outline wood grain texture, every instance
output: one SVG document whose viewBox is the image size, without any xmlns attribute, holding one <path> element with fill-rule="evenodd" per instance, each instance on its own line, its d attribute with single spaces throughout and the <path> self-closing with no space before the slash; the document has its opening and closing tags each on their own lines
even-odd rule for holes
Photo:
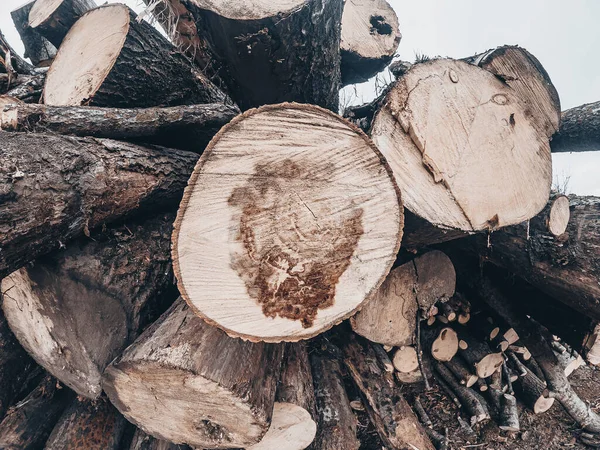
<svg viewBox="0 0 600 450">
<path fill-rule="evenodd" d="M 2 281 L 3 302 L 2 307 L 11 328 L 21 343 L 38 363 L 81 396 L 94 399 L 101 394 L 101 377 L 105 367 L 129 345 L 147 325 L 157 319 L 177 296 L 173 278 L 170 256 L 170 238 L 174 214 L 156 214 L 154 219 L 129 221 L 124 225 L 99 231 L 70 243 L 67 248 L 43 257 L 11 274 Z"/>
<path fill-rule="evenodd" d="M 207 324 L 193 314 L 181 298 L 109 366 L 104 373 L 103 387 L 112 402 L 127 419 L 149 434 L 159 439 L 202 448 L 222 448 L 248 447 L 260 441 L 269 427 L 275 399 L 275 390 L 283 355 L 283 345 L 257 344 L 228 337 L 220 330 Z"/>
<path fill-rule="evenodd" d="M 412 66 L 391 90 L 373 122 L 371 136 L 390 164 L 402 192 L 406 208 L 437 227 L 471 231 L 493 229 L 522 222 L 538 213 L 543 207 L 549 195 L 551 182 L 551 161 L 548 137 L 534 122 L 531 113 L 515 90 L 487 71 L 464 62 L 445 59 L 438 59 Z"/>
<path fill-rule="evenodd" d="M 197 314 L 235 336 L 272 342 L 300 340 L 314 336 L 353 314 L 376 290 L 391 266 L 399 248 L 402 225 L 399 193 L 384 160 L 365 135 L 336 115 L 315 106 L 292 104 L 264 106 L 239 116 L 221 130 L 206 149 L 191 178 L 179 210 L 173 237 L 173 259 L 180 292 Z"/>
</svg>

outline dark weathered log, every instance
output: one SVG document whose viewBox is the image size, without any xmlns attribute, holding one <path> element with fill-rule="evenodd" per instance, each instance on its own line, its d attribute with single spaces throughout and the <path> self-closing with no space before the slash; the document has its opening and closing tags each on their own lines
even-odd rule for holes
<svg viewBox="0 0 600 450">
<path fill-rule="evenodd" d="M 36 367 L 35 363 L 21 346 L 9 328 L 8 323 L 3 314 L 0 311 L 0 418 L 2 418 L 19 393 L 22 386 L 27 378 L 29 373 Z M 4 290 L 0 296 L 0 303 L 4 300 Z"/>
<path fill-rule="evenodd" d="M 3 132 L 0 141 L 0 272 L 2 278 L 36 258 L 63 245 L 71 239 L 125 215 L 135 208 L 152 207 L 154 211 L 163 206 L 176 204 L 181 197 L 183 189 L 198 157 L 197 154 L 157 147 L 146 148 L 117 141 L 86 138 L 73 138 L 41 134 Z"/>
<path fill-rule="evenodd" d="M 19 56 L 10 45 L 0 30 L 0 72 L 6 73 L 10 76 L 14 76 L 17 74 L 22 74 L 33 75 L 35 71 L 32 65 L 27 62 Z"/>
<path fill-rule="evenodd" d="M 596 320 L 600 319 L 600 246 L 600 198 L 570 196 L 570 219 L 565 233 L 557 237 L 550 233 L 546 225 L 548 213 L 551 204 L 539 215 L 527 224 L 507 228 L 491 234 L 488 242 L 488 236 L 472 236 L 459 245 L 472 246 L 489 261 L 507 269 L 528 281 L 542 291 L 570 306 L 576 310 Z"/>
<path fill-rule="evenodd" d="M 27 103 L 37 103 L 40 99 L 43 90 L 46 74 L 45 72 L 37 72 L 33 75 L 25 74 L 19 74 L 12 76 L 5 74 L 0 74 L 0 81 L 2 90 L 6 95 L 20 100 Z"/>
<path fill-rule="evenodd" d="M 36 0 L 29 14 L 29 26 L 35 31 L 44 37 L 56 47 L 60 46 L 68 32 L 78 19 L 86 12 L 97 7 L 95 0 Z"/>
<path fill-rule="evenodd" d="M 341 33 L 341 71 L 342 81 L 344 85 L 363 82 L 374 76 L 385 68 L 391 61 L 398 47 L 401 37 L 397 16 L 393 9 L 386 0 L 346 0 L 344 6 Z"/>
<path fill-rule="evenodd" d="M 277 389 L 276 397 L 276 401 L 290 403 L 300 406 L 306 410 L 316 420 L 316 413 L 315 398 L 312 373 L 306 345 L 303 341 L 298 343 L 289 343 L 286 345 L 285 356 Z"/>
<path fill-rule="evenodd" d="M 0 424 L 0 448 L 7 450 L 34 450 L 41 449 L 64 410 L 74 398 L 73 392 L 59 385 L 58 381 L 50 376 L 46 376 L 42 382 L 22 401 L 10 409 Z"/>
<path fill-rule="evenodd" d="M 540 379 L 527 369 L 525 376 L 519 377 L 514 384 L 519 399 L 536 414 L 542 413 L 550 409 L 553 404 L 555 399 L 549 397 L 549 393 L 547 387 Z"/>
<path fill-rule="evenodd" d="M 393 376 L 380 365 L 375 352 L 368 341 L 358 339 L 355 335 L 351 335 L 346 340 L 342 348 L 345 363 L 351 377 L 359 390 L 369 417 L 383 442 L 389 448 L 402 450 L 410 448 L 429 449 L 433 450 L 435 448 L 403 396 L 400 387 L 395 384 Z"/>
<path fill-rule="evenodd" d="M 459 340 L 466 343 L 465 348 L 459 348 L 459 355 L 463 358 L 474 368 L 476 374 L 481 378 L 486 378 L 492 375 L 495 371 L 499 370 L 504 360 L 501 352 L 493 352 L 487 343 L 471 335 L 468 330 L 462 327 L 457 327 L 456 330 Z"/>
<path fill-rule="evenodd" d="M 225 102 L 227 97 L 200 72 L 194 70 L 187 59 L 181 54 L 155 29 L 145 21 L 138 21 L 136 16 L 127 6 L 120 4 L 108 4 L 85 13 L 70 30 L 63 42 L 48 73 L 43 95 L 44 104 L 74 106 L 79 105 L 127 107 L 171 106 L 185 104 Z M 98 40 L 99 34 L 106 37 Z"/>
<path fill-rule="evenodd" d="M 551 148 L 552 152 L 571 152 L 594 151 L 600 150 L 600 102 L 596 102 L 572 108 L 563 112 L 560 129 L 553 137 L 551 143 Z"/>
<path fill-rule="evenodd" d="M 360 443 L 356 437 L 357 429 L 357 421 L 350 404 L 344 385 L 340 362 L 340 352 L 338 348 L 324 340 L 319 340 L 315 346 L 320 346 L 309 352 L 314 384 L 318 421 L 317 434 L 313 445 L 315 449 L 324 450 L 358 450 Z"/>
<path fill-rule="evenodd" d="M 174 444 L 170 442 L 156 439 L 148 435 L 139 428 L 135 432 L 129 450 L 192 450 L 190 446 Z"/>
<path fill-rule="evenodd" d="M 315 104 L 337 111 L 340 82 L 340 41 L 343 0 L 306 0 L 261 2 L 253 1 L 242 4 L 220 0 L 208 3 L 195 0 L 183 0 L 182 3 L 194 17 L 201 40 L 207 43 L 219 75 L 227 84 L 229 94 L 243 110 L 261 105 L 290 101 Z M 176 12 L 179 0 L 168 2 L 176 4 L 171 9 Z"/>
<path fill-rule="evenodd" d="M 29 14 L 33 6 L 41 1 L 32 0 L 17 8 L 11 12 L 12 19 L 16 29 L 20 36 L 25 48 L 24 57 L 30 59 L 34 66 L 39 67 L 46 67 L 50 65 L 57 52 L 56 47 L 44 37 L 35 30 L 29 26 Z"/>
<path fill-rule="evenodd" d="M 196 447 L 222 448 L 247 447 L 260 441 L 269 427 L 275 399 L 275 390 L 283 353 L 283 345 L 256 344 L 228 337 L 224 332 L 207 324 L 193 313 L 183 300 L 179 299 L 164 315 L 150 327 L 105 370 L 103 381 L 103 388 L 113 403 L 127 419 L 155 437 Z"/>
<path fill-rule="evenodd" d="M 169 147 L 198 152 L 202 152 L 210 140 L 219 130 L 239 113 L 237 106 L 220 103 L 158 108 L 130 109 L 116 108 L 52 106 L 37 104 L 25 104 L 0 107 L 0 128 L 7 131 L 29 131 L 42 132 L 46 131 L 81 136 L 130 140 L 141 143 L 164 145 Z"/>
<path fill-rule="evenodd" d="M 515 396 L 510 394 L 504 394 L 502 397 L 501 409 L 500 413 L 498 427 L 503 430 L 515 432 L 520 431 L 520 427 L 518 411 L 517 406 L 517 401 Z"/>
<path fill-rule="evenodd" d="M 122 437 L 127 423 L 125 419 L 106 398 L 102 397 L 94 401 L 75 399 L 63 413 L 46 442 L 45 450 L 75 450 L 79 449 L 94 450 L 119 450 Z"/>
<path fill-rule="evenodd" d="M 459 382 L 467 387 L 470 387 L 476 384 L 480 378 L 470 370 L 470 369 L 460 357 L 455 357 L 448 361 L 443 364 L 454 374 L 454 375 Z"/>
<path fill-rule="evenodd" d="M 88 238 L 84 237 L 69 244 L 66 250 L 60 250 L 41 258 L 11 274 L 2 281 L 4 296 L 3 309 L 11 328 L 27 351 L 47 370 L 80 395 L 94 399 L 101 394 L 101 377 L 105 367 L 153 321 L 168 307 L 168 303 L 177 297 L 170 257 L 170 239 L 174 214 L 159 214 L 154 218 L 96 232 Z"/>
</svg>

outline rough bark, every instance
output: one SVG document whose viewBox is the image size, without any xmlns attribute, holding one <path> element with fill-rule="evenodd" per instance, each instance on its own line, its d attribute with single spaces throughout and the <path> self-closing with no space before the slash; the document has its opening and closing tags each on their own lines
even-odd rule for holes
<svg viewBox="0 0 600 450">
<path fill-rule="evenodd" d="M 71 29 L 64 41 L 48 73 L 43 96 L 45 104 L 73 106 L 85 104 L 91 106 L 132 107 L 168 106 L 187 104 L 226 102 L 226 96 L 200 72 L 194 70 L 187 59 L 181 54 L 155 29 L 144 21 L 138 21 L 134 12 L 122 4 L 109 4 L 88 12 Z M 93 34 L 99 27 L 109 33 L 126 33 L 123 42 L 113 39 L 95 46 L 85 45 L 98 37 Z M 99 57 L 96 53 L 102 50 L 99 45 L 111 46 L 111 57 Z M 73 60 L 90 59 L 89 65 L 73 68 Z M 81 79 L 86 73 L 89 79 L 87 83 L 82 84 Z"/>
<path fill-rule="evenodd" d="M 30 59 L 34 66 L 39 67 L 45 67 L 49 66 L 56 54 L 57 48 L 43 36 L 29 26 L 29 13 L 37 0 L 32 0 L 11 12 L 13 22 L 20 36 L 25 48 L 24 57 Z"/>
<path fill-rule="evenodd" d="M 470 387 L 476 384 L 480 378 L 471 371 L 471 370 L 460 357 L 455 357 L 448 361 L 443 364 L 454 374 L 454 375 L 459 382 L 467 387 Z"/>
<path fill-rule="evenodd" d="M 0 72 L 6 73 L 10 76 L 14 76 L 17 74 L 33 75 L 35 72 L 34 67 L 19 56 L 10 45 L 0 30 Z"/>
<path fill-rule="evenodd" d="M 498 425 L 501 430 L 509 431 L 514 432 L 520 431 L 520 426 L 517 406 L 517 402 L 516 398 L 512 395 L 508 394 L 503 394 L 502 398 L 500 416 Z"/>
<path fill-rule="evenodd" d="M 135 432 L 129 450 L 192 450 L 191 448 L 185 445 L 180 445 L 171 443 L 167 441 L 161 440 L 156 439 L 148 435 L 138 428 Z"/>
<path fill-rule="evenodd" d="M 220 448 L 247 447 L 260 441 L 269 427 L 274 404 L 277 379 L 281 365 L 283 345 L 256 344 L 228 337 L 221 331 L 195 316 L 181 298 L 109 366 L 104 373 L 103 386 L 112 402 L 128 420 L 155 437 L 176 443 L 199 447 Z M 163 412 L 159 415 L 155 414 L 156 409 Z"/>
<path fill-rule="evenodd" d="M 35 369 L 36 365 L 19 343 L 9 328 L 8 323 L 0 311 L 0 418 L 3 417 L 9 407 L 17 397 L 30 372 Z M 0 301 L 3 301 L 3 296 L 0 296 Z"/>
<path fill-rule="evenodd" d="M 27 351 L 48 371 L 80 395 L 94 400 L 101 394 L 101 376 L 106 366 L 152 322 L 168 307 L 168 303 L 177 297 L 170 257 L 170 239 L 174 214 L 158 214 L 155 218 L 131 223 L 94 233 L 89 238 L 84 237 L 69 244 L 66 250 L 60 250 L 41 258 L 11 274 L 2 281 L 3 309 L 11 328 Z"/>
<path fill-rule="evenodd" d="M 460 244 L 474 248 L 488 261 L 507 269 L 528 281 L 542 291 L 582 313 L 596 320 L 600 319 L 600 246 L 600 198 L 570 196 L 570 218 L 565 235 L 554 237 L 545 226 L 545 211 L 527 224 L 508 228 L 494 233 L 489 238 L 489 245 L 487 236 L 474 236 Z"/>
<path fill-rule="evenodd" d="M 553 137 L 551 143 L 552 152 L 571 152 L 594 151 L 600 150 L 600 102 L 596 102 L 572 108 L 563 112 L 560 129 Z"/>
<path fill-rule="evenodd" d="M 201 41 L 206 42 L 220 78 L 226 81 L 229 94 L 243 110 L 258 106 L 289 101 L 314 104 L 337 111 L 340 82 L 340 53 L 341 23 L 343 4 L 342 0 L 313 0 L 297 1 L 298 6 L 288 11 L 257 11 L 251 5 L 242 11 L 233 3 L 225 3 L 221 11 L 213 11 L 194 0 L 180 0 L 194 18 Z"/>
<path fill-rule="evenodd" d="M 516 388 L 516 392 L 522 402 L 535 413 L 538 414 L 542 413 L 550 409 L 554 402 L 554 398 L 548 398 L 549 393 L 545 384 L 527 368 L 525 375 L 520 377 L 515 381 L 514 386 Z"/>
<path fill-rule="evenodd" d="M 60 386 L 57 380 L 50 376 L 46 376 L 42 382 L 22 401 L 10 409 L 0 424 L 0 448 L 7 450 L 36 450 L 42 448 L 60 417 L 74 397 L 72 391 Z"/>
<path fill-rule="evenodd" d="M 0 110 L 0 128 L 7 131 L 42 132 L 46 131 L 79 136 L 90 136 L 102 138 L 121 139 L 150 144 L 163 145 L 174 148 L 198 152 L 202 152 L 210 140 L 219 130 L 239 113 L 237 106 L 220 103 L 157 108 L 130 109 L 118 108 L 48 106 L 39 104 L 26 104 L 6 106 Z"/>
<path fill-rule="evenodd" d="M 425 450 L 435 450 L 426 433 L 403 396 L 400 387 L 395 384 L 392 374 L 385 371 L 378 361 L 376 353 L 367 341 L 360 341 L 352 334 L 347 340 L 342 349 L 345 363 L 351 377 L 359 390 L 369 417 L 386 447 L 393 449 L 404 450 L 417 448 Z"/>
<path fill-rule="evenodd" d="M 310 359 L 314 384 L 318 421 L 317 434 L 313 445 L 315 449 L 324 450 L 358 450 L 360 443 L 356 437 L 357 429 L 357 421 L 352 409 L 345 389 L 340 362 L 340 352 L 338 348 L 324 340 L 320 340 L 321 347 L 310 352 Z"/>
<path fill-rule="evenodd" d="M 46 72 L 37 72 L 33 75 L 25 74 L 19 74 L 12 76 L 5 74 L 0 74 L 0 81 L 2 88 L 1 92 L 8 96 L 15 98 L 27 103 L 37 103 L 40 99 L 43 89 L 46 76 Z"/>
<path fill-rule="evenodd" d="M 276 401 L 295 404 L 305 409 L 316 420 L 316 413 L 315 398 L 312 373 L 307 348 L 304 342 L 286 344 L 285 356 L 280 377 L 276 395 Z"/>
<path fill-rule="evenodd" d="M 79 449 L 92 450 L 119 450 L 124 431 L 127 423 L 125 419 L 106 398 L 102 397 L 96 401 L 75 399 L 63 413 L 46 442 L 45 450 L 75 450 Z"/>
<path fill-rule="evenodd" d="M 32 28 L 58 48 L 61 44 L 68 32 L 78 19 L 86 12 L 97 7 L 95 0 L 63 0 L 56 6 L 57 0 L 37 0 L 29 15 L 29 23 Z M 56 7 L 51 9 L 51 5 Z"/>
<path fill-rule="evenodd" d="M 188 178 L 198 157 L 192 153 L 155 147 L 145 148 L 116 141 L 85 138 L 71 138 L 52 135 L 3 132 L 0 141 L 0 257 L 0 277 L 4 277 L 36 258 L 62 246 L 71 239 L 109 222 L 122 217 L 134 209 L 151 207 L 154 211 L 163 206 L 176 204 L 179 200 Z"/>
<path fill-rule="evenodd" d="M 341 49 L 341 71 L 342 81 L 344 85 L 363 82 L 374 76 L 385 68 L 391 61 L 398 47 L 401 37 L 397 16 L 393 9 L 386 0 L 371 0 L 367 1 L 353 0 L 347 0 L 344 5 L 342 20 Z"/>
<path fill-rule="evenodd" d="M 460 356 L 466 360 L 474 369 L 479 378 L 486 378 L 492 375 L 495 371 L 499 370 L 504 360 L 501 352 L 492 352 L 488 344 L 471 335 L 466 329 L 457 327 L 456 331 L 459 339 L 467 344 L 465 349 L 460 348 L 459 352 Z"/>
</svg>

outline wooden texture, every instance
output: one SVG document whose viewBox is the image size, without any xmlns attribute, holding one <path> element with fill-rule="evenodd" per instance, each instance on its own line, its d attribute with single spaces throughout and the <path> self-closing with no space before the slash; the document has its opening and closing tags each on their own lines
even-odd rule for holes
<svg viewBox="0 0 600 450">
<path fill-rule="evenodd" d="M 187 104 L 224 102 L 227 98 L 217 87 L 199 72 L 194 70 L 187 59 L 181 54 L 155 29 L 144 21 L 138 21 L 135 14 L 127 6 L 120 4 L 108 4 L 90 11 L 81 17 L 66 36 L 48 72 L 43 96 L 45 104 L 59 106 L 75 106 L 82 105 L 97 106 L 130 107 L 169 106 Z M 98 35 L 105 35 L 106 39 L 98 39 Z"/>
<path fill-rule="evenodd" d="M 135 432 L 130 446 L 128 450 L 192 450 L 191 448 L 185 445 L 174 444 L 167 441 L 161 440 L 156 439 L 148 435 L 138 428 Z"/>
<path fill-rule="evenodd" d="M 37 72 L 32 75 L 28 74 L 12 74 L 12 75 L 0 73 L 0 80 L 1 92 L 6 95 L 20 100 L 27 103 L 35 103 L 39 101 L 42 93 L 46 75 L 45 72 Z"/>
<path fill-rule="evenodd" d="M 70 29 L 81 16 L 86 12 L 97 7 L 95 0 L 36 0 L 29 14 L 29 26 L 48 40 L 56 47 L 59 47 Z"/>
<path fill-rule="evenodd" d="M 192 153 L 160 148 L 146 148 L 111 140 L 63 137 L 54 135 L 3 132 L 0 142 L 0 269 L 0 277 L 4 277 L 40 256 L 64 245 L 70 240 L 97 227 L 122 217 L 135 208 L 151 207 L 157 212 L 161 206 L 177 204 L 198 156 Z"/>
<path fill-rule="evenodd" d="M 96 401 L 75 399 L 63 413 L 48 439 L 44 448 L 46 450 L 120 450 L 120 446 L 127 422 L 124 418 L 104 396 Z"/>
<path fill-rule="evenodd" d="M 351 335 L 343 347 L 344 362 L 352 379 L 357 386 L 370 419 L 386 447 L 391 449 L 406 450 L 416 448 L 424 450 L 435 450 L 426 433 L 403 396 L 400 387 L 395 384 L 392 374 L 386 372 L 378 362 L 376 354 L 369 343 L 365 341 L 360 341 Z"/>
<path fill-rule="evenodd" d="M 204 104 L 160 108 L 137 108 L 133 109 L 119 108 L 52 106 L 37 104 L 23 104 L 7 106 L 0 109 L 0 128 L 7 131 L 40 132 L 46 131 L 73 135 L 128 140 L 140 143 L 147 143 L 198 152 L 202 152 L 212 137 L 240 111 L 236 106 L 220 103 Z"/>
<path fill-rule="evenodd" d="M 72 391 L 60 386 L 57 380 L 50 376 L 46 376 L 42 381 L 27 397 L 12 408 L 0 423 L 0 447 L 4 450 L 36 450 L 42 448 L 60 417 L 74 397 Z"/>
<path fill-rule="evenodd" d="M 18 74 L 34 75 L 34 67 L 18 55 L 10 45 L 0 30 L 0 72 L 6 73 L 10 76 L 15 76 Z"/>
<path fill-rule="evenodd" d="M 385 0 L 347 0 L 344 5 L 342 20 L 341 43 L 341 68 L 342 84 L 347 84 L 364 82 L 384 69 L 391 61 L 400 43 L 401 35 L 397 16 L 390 4 Z"/>
<path fill-rule="evenodd" d="M 421 338 L 423 345 L 423 347 L 435 360 L 445 362 L 449 361 L 457 354 L 459 347 L 459 340 L 456 331 L 449 327 L 444 327 L 434 326 L 432 327 L 423 327 L 421 330 Z"/>
<path fill-rule="evenodd" d="M 244 110 L 261 105 L 290 101 L 315 104 L 337 111 L 340 83 L 340 43 L 343 0 L 297 0 L 233 2 L 218 0 L 213 1 L 195 0 L 168 1 L 174 5 L 171 9 L 179 15 L 178 3 L 182 3 L 194 17 L 201 42 L 205 42 L 218 76 L 227 83 L 227 90 L 236 103 Z M 176 16 L 170 22 L 175 23 Z"/>
<path fill-rule="evenodd" d="M 29 373 L 35 369 L 35 363 L 21 346 L 9 328 L 8 323 L 4 315 L 0 311 L 0 418 L 2 418 L 19 393 L 21 388 L 25 382 Z M 0 302 L 4 302 L 4 291 L 0 297 Z"/>
<path fill-rule="evenodd" d="M 595 102 L 572 108 L 563 112 L 560 129 L 551 142 L 551 146 L 552 152 L 569 152 L 596 151 L 600 150 L 600 102 Z"/>
<path fill-rule="evenodd" d="M 366 136 L 336 115 L 315 105 L 281 104 L 251 110 L 236 118 L 218 133 L 204 152 L 190 180 L 178 213 L 173 238 L 173 259 L 180 292 L 196 313 L 234 336 L 273 342 L 309 338 L 331 327 L 353 314 L 377 289 L 392 265 L 400 245 L 402 221 L 399 193 L 382 157 Z"/>
<path fill-rule="evenodd" d="M 416 322 L 419 309 L 426 311 L 440 299 L 450 297 L 454 294 L 456 275 L 451 261 L 445 254 L 439 251 L 431 251 L 419 257 L 392 270 L 376 293 L 362 309 L 351 320 L 351 324 L 354 331 L 372 341 L 387 345 L 396 346 L 414 345 L 415 341 Z"/>
<path fill-rule="evenodd" d="M 438 227 L 468 232 L 493 229 L 519 223 L 532 217 L 544 207 L 550 193 L 551 177 L 551 160 L 548 137 L 533 120 L 515 90 L 487 71 L 460 61 L 438 59 L 414 65 L 394 86 L 373 121 L 371 137 L 389 162 L 403 195 L 403 202 L 408 210 Z"/>
<path fill-rule="evenodd" d="M 25 48 L 24 57 L 29 58 L 34 66 L 39 67 L 44 67 L 49 66 L 57 51 L 56 47 L 36 31 L 29 26 L 29 13 L 37 0 L 32 0 L 17 8 L 11 12 L 11 16 L 16 29 L 20 36 Z"/>
<path fill-rule="evenodd" d="M 307 348 L 304 342 L 286 344 L 285 356 L 277 389 L 276 398 L 277 402 L 291 403 L 299 406 L 305 409 L 313 419 L 316 419 L 316 411 L 314 390 L 312 373 Z"/>
<path fill-rule="evenodd" d="M 275 398 L 275 390 L 283 353 L 283 345 L 256 344 L 228 337 L 220 330 L 207 324 L 195 316 L 181 298 L 150 327 L 119 357 L 104 372 L 103 386 L 111 401 L 127 419 L 152 436 L 175 443 L 204 448 L 218 448 L 247 447 L 260 441 L 269 427 Z"/>
<path fill-rule="evenodd" d="M 124 225 L 93 233 L 90 238 L 84 237 L 68 244 L 67 248 L 43 257 L 11 274 L 2 281 L 3 302 L 2 307 L 11 328 L 21 343 L 38 363 L 81 396 L 94 399 L 101 394 L 101 377 L 105 367 L 135 339 L 145 326 L 152 322 L 169 306 L 168 302 L 176 298 L 170 255 L 170 238 L 174 214 L 158 214 L 153 219 L 128 222 Z"/>
</svg>

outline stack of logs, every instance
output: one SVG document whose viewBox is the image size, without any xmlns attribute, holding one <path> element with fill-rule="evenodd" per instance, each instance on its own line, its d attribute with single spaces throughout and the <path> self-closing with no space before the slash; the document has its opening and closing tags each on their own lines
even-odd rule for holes
<svg viewBox="0 0 600 450">
<path fill-rule="evenodd" d="M 11 13 L 31 63 L 18 56 L 0 31 L 0 419 L 0 449 L 210 449 L 350 450 L 369 447 L 358 434 L 355 410 L 364 411 L 386 449 L 448 449 L 449 435 L 435 429 L 418 397 L 411 406 L 404 397 L 403 385 L 439 386 L 460 410 L 459 421 L 472 428 L 493 419 L 503 431 L 520 431 L 518 401 L 538 415 L 559 402 L 583 430 L 581 441 L 596 443 L 600 418 L 573 390 L 567 377 L 585 362 L 600 363 L 600 199 L 551 193 L 551 152 L 600 149 L 599 105 L 585 105 L 561 114 L 558 95 L 541 63 L 522 47 L 505 46 L 466 58 L 393 62 L 390 69 L 397 79 L 373 102 L 338 113 L 340 87 L 369 79 L 391 63 L 400 42 L 397 16 L 385 0 L 146 0 L 145 17 L 153 17 L 170 34 L 168 39 L 123 4 L 96 5 L 93 0 L 32 0 Z"/>
</svg>

